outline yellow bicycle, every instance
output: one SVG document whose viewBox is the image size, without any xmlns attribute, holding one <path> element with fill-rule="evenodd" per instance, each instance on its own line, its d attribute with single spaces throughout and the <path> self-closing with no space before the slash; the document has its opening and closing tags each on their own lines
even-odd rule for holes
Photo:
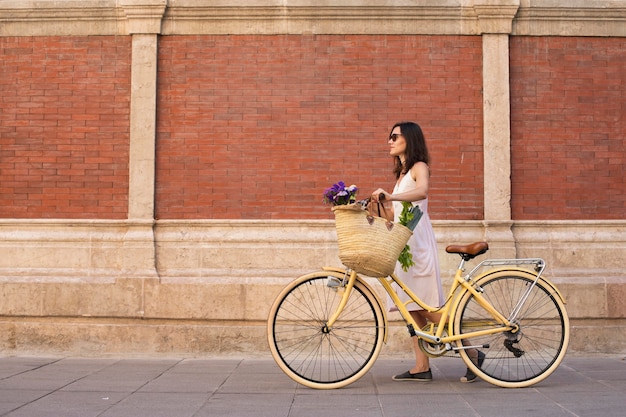
<svg viewBox="0 0 626 417">
<path fill-rule="evenodd" d="M 543 259 L 498 259 L 484 260 L 469 272 L 465 273 L 466 262 L 486 252 L 489 246 L 485 241 L 467 245 L 451 245 L 446 248 L 446 252 L 460 255 L 461 259 L 444 306 L 436 308 L 425 304 L 395 275 L 376 278 L 396 305 L 407 325 L 409 334 L 419 338 L 420 348 L 429 356 L 436 357 L 455 352 L 460 354 L 467 367 L 484 380 L 497 386 L 514 388 L 530 386 L 544 380 L 557 368 L 565 356 L 570 336 L 569 320 L 566 312 L 564 299 L 556 287 L 542 276 L 546 265 Z M 284 288 L 272 305 L 267 324 L 267 334 L 271 353 L 280 368 L 297 383 L 316 389 L 334 389 L 349 385 L 367 373 L 375 362 L 388 335 L 388 319 L 380 299 L 370 285 L 355 270 L 325 267 L 318 271 L 299 277 Z M 420 330 L 406 308 L 411 301 L 428 311 L 441 313 L 441 320 Z M 480 367 L 469 358 L 468 349 L 478 349 L 485 355 Z M 412 299 L 404 304 L 392 286 L 393 282 Z"/>
</svg>

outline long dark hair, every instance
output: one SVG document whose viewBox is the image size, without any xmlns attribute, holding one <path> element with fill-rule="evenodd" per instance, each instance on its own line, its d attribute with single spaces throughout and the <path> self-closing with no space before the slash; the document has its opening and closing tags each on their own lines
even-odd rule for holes
<svg viewBox="0 0 626 417">
<path fill-rule="evenodd" d="M 405 164 L 403 165 L 399 157 L 397 155 L 394 159 L 394 173 L 397 179 L 402 175 L 406 174 L 416 162 L 423 162 L 428 165 L 430 161 L 429 155 L 424 135 L 421 128 L 417 123 L 411 122 L 399 122 L 392 127 L 391 132 L 397 127 L 399 127 L 403 137 L 405 138 L 406 145 L 405 156 Z"/>
</svg>

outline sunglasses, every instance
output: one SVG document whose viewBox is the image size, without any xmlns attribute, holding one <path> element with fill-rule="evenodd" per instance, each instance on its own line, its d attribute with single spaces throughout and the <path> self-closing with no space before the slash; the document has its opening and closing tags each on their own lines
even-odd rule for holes
<svg viewBox="0 0 626 417">
<path fill-rule="evenodd" d="M 393 141 L 391 142 L 396 142 L 397 138 L 403 135 L 401 134 L 394 133 L 389 136 L 389 140 Z"/>
</svg>

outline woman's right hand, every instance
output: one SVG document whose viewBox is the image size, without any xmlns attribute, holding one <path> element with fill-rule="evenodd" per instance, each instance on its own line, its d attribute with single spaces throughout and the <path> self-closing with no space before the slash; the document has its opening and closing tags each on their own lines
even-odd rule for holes
<svg viewBox="0 0 626 417">
<path fill-rule="evenodd" d="M 371 200 L 374 202 L 380 202 L 384 200 L 389 201 L 391 200 L 391 194 L 390 194 L 383 189 L 379 188 L 373 192 L 371 196 Z"/>
</svg>

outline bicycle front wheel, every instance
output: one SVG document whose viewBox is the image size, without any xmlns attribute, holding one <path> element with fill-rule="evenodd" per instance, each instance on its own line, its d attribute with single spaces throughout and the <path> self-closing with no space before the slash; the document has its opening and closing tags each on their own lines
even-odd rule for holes
<svg viewBox="0 0 626 417">
<path fill-rule="evenodd" d="M 468 367 L 478 376 L 494 385 L 513 388 L 530 386 L 543 380 L 555 370 L 564 358 L 568 345 L 570 332 L 568 316 L 560 296 L 550 284 L 541 279 L 530 289 L 535 277 L 531 272 L 517 271 L 499 271 L 480 280 L 476 284 L 482 291 L 481 296 L 506 318 L 510 318 L 511 314 L 522 299 L 527 298 L 513 322 L 517 329 L 481 336 L 475 336 L 463 340 L 464 346 L 479 346 L 488 345 L 488 348 L 479 348 L 485 356 L 480 367 L 473 363 L 465 350 L 461 350 L 462 357 Z M 454 320 L 454 334 L 464 334 L 501 327 L 470 292 L 466 292 L 461 298 Z"/>
<path fill-rule="evenodd" d="M 331 271 L 320 271 L 302 277 L 289 284 L 276 299 L 270 311 L 267 332 L 271 353 L 280 368 L 293 380 L 308 387 L 319 389 L 333 389 L 349 385 L 367 373 L 377 358 L 384 340 L 384 321 L 382 309 L 367 285 L 357 278 L 347 303 L 337 321 L 332 328 L 327 328 L 326 324 L 330 316 L 337 310 L 344 288 L 336 285 L 337 281 L 330 277 L 342 279 L 344 275 Z"/>
</svg>

